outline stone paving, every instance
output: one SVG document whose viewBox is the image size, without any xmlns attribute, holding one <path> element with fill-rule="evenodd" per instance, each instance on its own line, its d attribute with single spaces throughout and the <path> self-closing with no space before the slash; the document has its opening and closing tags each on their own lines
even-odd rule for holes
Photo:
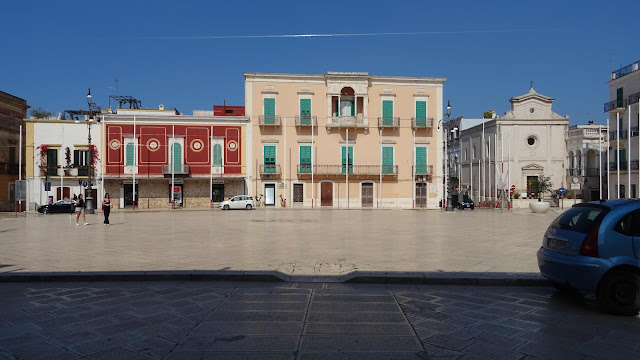
<svg viewBox="0 0 640 360">
<path fill-rule="evenodd" d="M 83 283 L 0 283 L 0 359 L 165 359 L 170 360 L 205 359 L 286 360 L 481 359 L 639 359 L 640 317 L 615 317 L 601 313 L 598 307 L 579 297 L 542 287 L 476 287 L 347 284 L 333 283 L 292 283 L 166 282 Z"/>
<path fill-rule="evenodd" d="M 342 281 L 357 275 L 384 274 L 403 274 L 413 276 L 465 273 L 504 276 L 536 275 L 538 270 L 535 254 L 540 245 L 542 235 L 557 213 L 533 214 L 528 211 L 469 210 L 446 213 L 438 211 L 384 210 L 270 210 L 261 209 L 250 211 L 206 211 L 116 212 L 112 214 L 110 227 L 102 225 L 102 214 L 88 215 L 89 226 L 76 226 L 74 220 L 67 214 L 36 215 L 20 218 L 0 219 L 0 274 L 33 272 L 160 271 L 220 270 L 228 273 L 252 271 L 256 273 L 278 273 L 284 280 L 301 281 Z"/>
</svg>

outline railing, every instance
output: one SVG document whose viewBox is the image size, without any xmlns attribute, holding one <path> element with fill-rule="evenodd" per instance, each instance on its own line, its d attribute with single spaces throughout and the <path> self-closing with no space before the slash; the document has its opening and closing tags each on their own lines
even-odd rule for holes
<svg viewBox="0 0 640 360">
<path fill-rule="evenodd" d="M 434 119 L 432 118 L 412 118 L 412 127 L 415 128 L 432 128 L 434 125 Z"/>
<path fill-rule="evenodd" d="M 600 175 L 600 169 L 598 168 L 587 168 L 586 171 L 586 176 L 591 177 L 596 177 Z"/>
<path fill-rule="evenodd" d="M 357 127 L 368 128 L 368 123 L 367 118 L 362 117 L 350 116 L 342 116 L 338 117 L 331 117 L 327 119 L 327 127 Z"/>
<path fill-rule="evenodd" d="M 611 80 L 614 80 L 631 73 L 636 70 L 637 70 L 638 62 L 627 65 L 611 73 Z"/>
<path fill-rule="evenodd" d="M 633 137 L 637 137 L 639 134 L 639 128 L 637 127 L 632 127 L 631 130 L 631 136 Z"/>
<path fill-rule="evenodd" d="M 172 174 L 172 167 L 173 169 L 173 174 L 181 175 L 185 175 L 189 173 L 189 165 L 180 164 L 177 164 L 173 165 L 162 165 L 162 170 L 164 175 L 167 175 Z"/>
<path fill-rule="evenodd" d="M 625 162 L 620 162 L 620 170 L 622 171 L 626 171 L 627 169 L 627 161 L 623 161 Z M 610 162 L 610 170 L 615 171 L 617 171 L 617 162 Z"/>
<path fill-rule="evenodd" d="M 347 165 L 314 165 L 314 174 L 321 176 L 346 176 L 348 167 L 348 172 L 350 176 L 379 176 L 381 172 L 383 176 L 397 176 L 398 172 L 398 165 L 349 165 L 347 168 Z M 298 164 L 298 174 L 310 174 L 311 166 L 306 164 Z"/>
<path fill-rule="evenodd" d="M 593 128 L 583 128 L 581 129 L 573 129 L 569 131 L 569 137 L 575 137 L 580 136 L 587 137 L 598 138 L 600 131 L 599 129 Z M 606 128 L 602 128 L 602 134 L 606 134 Z"/>
<path fill-rule="evenodd" d="M 384 128 L 385 127 L 391 128 L 395 128 L 399 127 L 400 119 L 399 117 L 379 117 L 378 120 L 378 127 Z"/>
<path fill-rule="evenodd" d="M 79 166 L 81 167 L 76 167 L 78 176 L 88 176 L 89 170 L 88 166 Z"/>
<path fill-rule="evenodd" d="M 18 175 L 19 171 L 19 165 L 16 163 L 14 163 L 0 162 L 0 174 L 9 175 Z"/>
<path fill-rule="evenodd" d="M 278 164 L 264 164 L 260 165 L 260 174 L 263 175 L 280 175 L 281 173 L 280 165 Z"/>
<path fill-rule="evenodd" d="M 629 95 L 628 99 L 628 103 L 630 104 L 634 104 L 640 101 L 640 92 L 639 92 Z"/>
<path fill-rule="evenodd" d="M 633 160 L 635 161 L 631 161 L 631 170 L 639 170 L 639 160 Z"/>
<path fill-rule="evenodd" d="M 433 175 L 433 165 L 416 165 L 414 168 L 414 174 L 417 175 Z"/>
<path fill-rule="evenodd" d="M 610 131 L 609 136 L 609 140 L 616 140 L 617 138 L 617 132 L 615 131 Z"/>
<path fill-rule="evenodd" d="M 617 100 L 613 100 L 608 102 L 604 104 L 604 112 L 608 112 L 613 111 L 617 109 L 624 109 L 626 108 L 628 103 L 627 99 L 623 99 L 619 101 Z"/>
<path fill-rule="evenodd" d="M 567 170 L 566 168 L 567 174 L 567 176 L 576 176 L 583 175 L 581 169 L 575 168 L 568 168 Z"/>
<path fill-rule="evenodd" d="M 311 127 L 313 124 L 313 126 L 317 126 L 317 117 L 315 116 L 307 115 L 309 116 L 302 115 L 298 115 L 300 116 L 295 116 L 295 125 L 300 127 L 307 126 Z"/>
<path fill-rule="evenodd" d="M 262 126 L 281 126 L 281 116 L 279 115 L 259 115 L 259 125 Z"/>
</svg>

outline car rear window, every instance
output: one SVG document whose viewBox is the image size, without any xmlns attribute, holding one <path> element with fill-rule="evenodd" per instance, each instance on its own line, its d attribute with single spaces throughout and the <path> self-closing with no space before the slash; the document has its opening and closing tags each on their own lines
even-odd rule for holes
<svg viewBox="0 0 640 360">
<path fill-rule="evenodd" d="M 603 207 L 579 206 L 581 207 L 573 207 L 562 214 L 555 219 L 550 226 L 552 228 L 569 230 L 587 234 L 592 228 L 600 223 L 608 211 L 607 208 Z"/>
</svg>

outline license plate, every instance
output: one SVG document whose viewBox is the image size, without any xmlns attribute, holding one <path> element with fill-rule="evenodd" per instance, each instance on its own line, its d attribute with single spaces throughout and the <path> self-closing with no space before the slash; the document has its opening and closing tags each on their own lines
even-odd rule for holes
<svg viewBox="0 0 640 360">
<path fill-rule="evenodd" d="M 565 248 L 566 242 L 567 241 L 551 238 L 549 238 L 547 242 L 547 246 L 551 249 L 559 250 L 563 250 Z"/>
</svg>

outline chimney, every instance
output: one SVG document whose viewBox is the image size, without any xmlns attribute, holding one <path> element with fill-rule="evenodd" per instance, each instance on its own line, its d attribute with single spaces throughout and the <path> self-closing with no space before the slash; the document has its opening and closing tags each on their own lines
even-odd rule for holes
<svg viewBox="0 0 640 360">
<path fill-rule="evenodd" d="M 162 104 L 159 105 L 159 110 L 164 110 L 164 105 Z"/>
</svg>

